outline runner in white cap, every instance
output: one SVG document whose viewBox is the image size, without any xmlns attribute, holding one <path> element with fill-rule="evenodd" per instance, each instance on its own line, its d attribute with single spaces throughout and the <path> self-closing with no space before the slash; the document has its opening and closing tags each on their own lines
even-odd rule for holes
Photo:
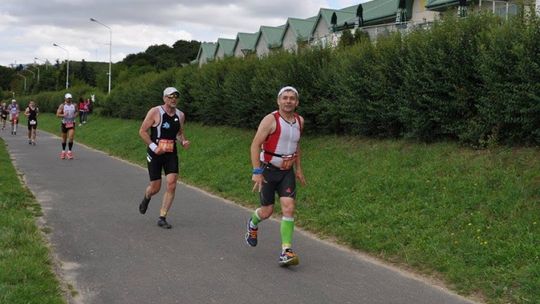
<svg viewBox="0 0 540 304">
<path fill-rule="evenodd" d="M 16 135 L 19 118 L 20 109 L 15 99 L 12 99 L 11 103 L 8 107 L 9 114 L 9 118 L 11 123 L 11 133 L 12 135 Z"/>
<path fill-rule="evenodd" d="M 189 148 L 190 143 L 185 137 L 183 127 L 185 120 L 185 115 L 177 107 L 179 93 L 177 89 L 173 87 L 167 87 L 163 93 L 163 105 L 154 107 L 149 110 L 139 130 L 139 135 L 147 146 L 147 161 L 150 183 L 147 187 L 142 201 L 139 206 L 139 211 L 142 215 L 146 213 L 151 197 L 159 192 L 161 187 L 162 171 L 164 171 L 166 178 L 166 191 L 163 196 L 163 200 L 157 225 L 162 228 L 169 229 L 172 227 L 166 220 L 167 215 L 171 207 L 174 198 L 179 169 L 179 162 L 176 142 L 178 141 L 184 149 Z"/>
<path fill-rule="evenodd" d="M 70 93 L 66 93 L 64 97 L 64 103 L 58 106 L 57 112 L 57 116 L 62 118 L 61 123 L 62 150 L 60 156 L 61 159 L 73 159 L 73 155 L 72 151 L 75 132 L 75 121 L 78 114 L 77 104 L 76 106 L 72 101 L 72 96 Z M 66 151 L 66 143 L 68 148 Z M 70 141 L 67 143 L 68 139 Z"/>
</svg>

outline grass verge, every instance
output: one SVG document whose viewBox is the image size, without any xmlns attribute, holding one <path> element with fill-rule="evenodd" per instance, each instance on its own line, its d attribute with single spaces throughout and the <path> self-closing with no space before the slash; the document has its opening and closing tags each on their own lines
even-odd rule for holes
<svg viewBox="0 0 540 304">
<path fill-rule="evenodd" d="M 48 249 L 44 244 L 44 240 L 35 222 L 35 217 L 41 215 L 41 209 L 30 192 L 22 184 L 10 160 L 4 141 L 0 139 L 0 270 L 0 303 L 21 304 L 34 303 L 38 304 L 47 303 L 65 303 L 57 280 L 53 272 Z"/>
<path fill-rule="evenodd" d="M 479 151 L 462 148 L 453 143 L 422 144 L 399 140 L 369 140 L 343 137 L 322 136 L 302 138 L 304 172 L 309 186 L 299 188 L 296 222 L 306 229 L 377 257 L 441 279 L 462 295 L 478 295 L 490 303 L 540 303 L 540 150 L 536 148 L 497 148 Z M 187 122 L 186 133 L 192 144 L 190 151 L 180 151 L 181 163 L 181 180 L 247 206 L 257 206 L 257 196 L 251 192 L 251 167 L 249 159 L 249 146 L 254 132 L 224 127 L 210 127 Z M 77 128 L 76 140 L 108 153 L 141 165 L 145 166 L 145 148 L 138 136 L 140 121 L 113 119 L 91 116 L 88 124 Z M 41 115 L 40 128 L 59 134 L 59 120 L 52 115 Z"/>
</svg>

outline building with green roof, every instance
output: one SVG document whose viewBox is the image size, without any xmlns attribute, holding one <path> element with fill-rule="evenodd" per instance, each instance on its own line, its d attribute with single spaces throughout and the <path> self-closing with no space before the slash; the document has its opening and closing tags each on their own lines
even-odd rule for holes
<svg viewBox="0 0 540 304">
<path fill-rule="evenodd" d="M 200 46 L 198 54 L 196 59 L 199 65 L 199 67 L 214 59 L 214 56 L 216 48 L 216 43 L 208 42 L 202 42 Z"/>
<path fill-rule="evenodd" d="M 299 44 L 305 43 L 309 42 L 311 36 L 311 32 L 314 25 L 318 16 L 314 16 L 306 19 L 292 18 L 288 18 L 281 40 L 282 40 L 282 49 L 288 50 L 296 52 L 298 49 Z"/>
<path fill-rule="evenodd" d="M 222 59 L 226 57 L 230 57 L 234 55 L 234 48 L 236 41 L 235 39 L 218 38 L 218 39 L 214 56 L 217 60 Z"/>
<path fill-rule="evenodd" d="M 311 32 L 310 36 L 310 45 L 319 45 L 323 47 L 335 44 L 335 40 L 334 29 L 335 23 L 340 24 L 355 17 L 357 15 L 353 12 L 337 10 L 333 9 L 321 8 Z"/>
<path fill-rule="evenodd" d="M 252 33 L 247 33 L 239 32 L 237 35 L 234 46 L 233 51 L 235 57 L 244 57 L 251 53 L 255 53 L 255 45 L 257 38 L 259 34 L 258 32 Z"/>
<path fill-rule="evenodd" d="M 270 53 L 271 50 L 276 49 L 281 49 L 282 45 L 282 37 L 285 29 L 285 25 L 275 27 L 267 26 L 261 26 L 259 30 L 259 34 L 256 41 L 255 45 L 255 49 L 258 57 L 262 57 Z"/>
</svg>

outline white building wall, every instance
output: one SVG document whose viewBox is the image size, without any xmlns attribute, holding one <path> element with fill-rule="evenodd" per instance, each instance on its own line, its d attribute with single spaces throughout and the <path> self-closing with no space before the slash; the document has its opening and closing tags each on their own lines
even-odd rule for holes
<svg viewBox="0 0 540 304">
<path fill-rule="evenodd" d="M 239 58 L 243 58 L 244 56 L 243 52 L 241 51 L 242 47 L 241 43 L 239 42 L 240 43 L 236 44 L 234 51 L 234 56 Z"/>
<path fill-rule="evenodd" d="M 218 48 L 216 54 L 216 59 L 223 59 L 225 56 L 225 54 L 223 49 L 220 44 L 219 46 L 218 44 Z"/>
<path fill-rule="evenodd" d="M 270 52 L 269 48 L 268 47 L 268 43 L 263 33 L 261 36 L 257 43 L 256 48 L 256 53 L 258 57 L 262 57 L 267 56 Z"/>
<path fill-rule="evenodd" d="M 296 52 L 298 47 L 299 46 L 297 46 L 296 35 L 292 32 L 291 27 L 288 27 L 285 33 L 282 45 L 284 50 L 286 50 Z"/>
<path fill-rule="evenodd" d="M 313 39 L 319 39 L 323 37 L 325 37 L 330 34 L 329 25 L 325 20 L 324 18 L 320 18 L 313 33 L 313 37 L 310 38 Z"/>
<path fill-rule="evenodd" d="M 439 13 L 434 11 L 430 11 L 425 8 L 425 6 L 427 2 L 426 0 L 414 0 L 413 3 L 412 14 L 411 19 L 413 23 L 417 23 L 432 22 L 438 17 Z"/>
</svg>

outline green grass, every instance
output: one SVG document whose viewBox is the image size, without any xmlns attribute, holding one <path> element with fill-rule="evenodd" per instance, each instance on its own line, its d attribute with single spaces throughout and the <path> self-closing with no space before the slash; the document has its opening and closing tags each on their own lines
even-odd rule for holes
<svg viewBox="0 0 540 304">
<path fill-rule="evenodd" d="M 326 136 L 322 137 L 307 137 L 302 139 L 304 172 L 308 182 L 307 187 L 300 187 L 297 208 L 297 223 L 304 228 L 385 260 L 443 280 L 460 294 L 480 297 L 489 303 L 540 303 L 540 150 L 536 148 L 497 148 L 479 151 L 462 148 L 453 143 L 422 144 L 399 140 L 372 140 Z M 186 133 L 192 144 L 191 150 L 181 152 L 181 180 L 247 206 L 256 207 L 258 197 L 251 192 L 251 167 L 249 157 L 249 147 L 254 131 L 202 126 L 187 122 Z M 88 125 L 77 128 L 76 140 L 141 165 L 145 165 L 145 148 L 138 136 L 139 121 L 111 119 L 92 116 Z M 51 115 L 41 115 L 40 127 L 59 133 L 59 120 Z"/>
<path fill-rule="evenodd" d="M 57 280 L 52 270 L 48 249 L 44 244 L 44 240 L 35 223 L 35 217 L 41 215 L 40 207 L 32 195 L 21 183 L 7 153 L 4 141 L 0 139 L 0 269 L 0 303 L 21 304 L 34 303 L 38 304 L 47 303 L 65 303 Z"/>
</svg>

